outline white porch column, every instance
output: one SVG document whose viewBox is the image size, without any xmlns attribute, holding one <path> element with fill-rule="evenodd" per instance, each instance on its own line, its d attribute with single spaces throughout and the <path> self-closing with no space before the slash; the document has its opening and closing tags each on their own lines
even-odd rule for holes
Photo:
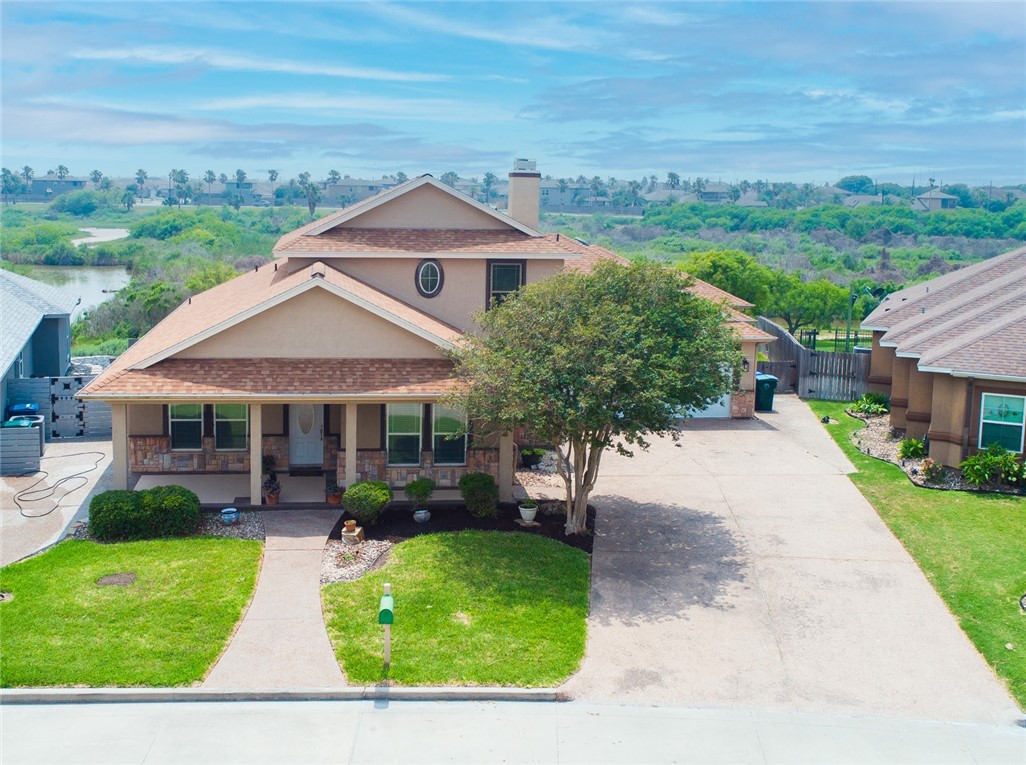
<svg viewBox="0 0 1026 765">
<path fill-rule="evenodd" d="M 504 502 L 513 502 L 514 464 L 514 446 L 513 437 L 511 433 L 499 437 L 499 465 L 497 481 L 499 492 L 499 501 Z"/>
<path fill-rule="evenodd" d="M 357 482 L 357 429 L 358 405 L 354 403 L 347 403 L 345 411 L 345 484 L 347 488 Z"/>
<path fill-rule="evenodd" d="M 128 432 L 127 421 L 127 403 L 111 403 L 112 428 L 112 489 L 128 489 L 129 465 Z"/>
<path fill-rule="evenodd" d="M 249 409 L 250 451 L 250 503 L 257 506 L 261 503 L 262 448 L 262 404 L 250 404 Z"/>
</svg>

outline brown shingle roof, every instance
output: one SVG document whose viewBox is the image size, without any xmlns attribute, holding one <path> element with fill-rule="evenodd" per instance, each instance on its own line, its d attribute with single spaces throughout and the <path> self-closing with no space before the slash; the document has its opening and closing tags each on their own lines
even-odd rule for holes
<svg viewBox="0 0 1026 765">
<path fill-rule="evenodd" d="M 317 262 L 290 273 L 286 270 L 287 260 L 280 260 L 261 267 L 192 297 L 165 318 L 87 386 L 82 392 L 87 395 L 103 391 L 118 376 L 182 345 L 191 342 L 239 319 L 273 305 L 291 290 L 327 285 L 331 285 L 372 306 L 401 323 L 406 323 L 444 342 L 455 344 L 463 337 L 461 331 L 326 264 Z"/>
<path fill-rule="evenodd" d="M 918 358 L 918 368 L 964 375 L 1019 378 L 1026 379 L 1026 246 L 892 294 L 863 322 L 863 327 L 883 332 L 881 344 L 896 348 L 896 352 Z"/>
<path fill-rule="evenodd" d="M 399 257 L 423 253 L 444 253 L 513 256 L 552 255 L 561 253 L 560 247 L 553 247 L 553 242 L 543 237 L 533 237 L 514 229 L 503 230 L 439 229 L 377 229 L 344 227 L 331 229 L 317 236 L 283 237 L 275 248 L 275 253 L 293 256 L 309 253 L 320 255 L 355 253 L 380 254 Z"/>
<path fill-rule="evenodd" d="M 321 398 L 384 397 L 414 396 L 433 397 L 452 391 L 456 383 L 450 376 L 453 363 L 445 359 L 416 359 L 260 358 L 254 359 L 168 358 L 145 369 L 124 370 L 98 387 L 90 386 L 83 397 L 120 398 L 211 398 L 233 399 L 308 396 Z"/>
</svg>

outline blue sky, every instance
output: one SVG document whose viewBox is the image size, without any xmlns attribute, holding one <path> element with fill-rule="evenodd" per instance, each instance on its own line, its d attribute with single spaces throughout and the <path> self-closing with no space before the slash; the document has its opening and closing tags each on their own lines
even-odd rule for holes
<svg viewBox="0 0 1026 765">
<path fill-rule="evenodd" d="M 196 176 L 208 169 L 231 174 L 237 167 L 260 179 L 273 167 L 286 178 L 308 170 L 317 179 L 333 169 L 359 177 L 455 170 L 462 175 L 505 174 L 515 156 L 536 158 L 543 174 L 631 177 L 675 171 L 684 177 L 825 182 L 856 173 L 908 184 L 913 177 L 974 184 L 1026 183 L 1026 3 L 774 2 L 751 3 L 629 2 L 303 3 L 190 1 L 45 3 L 2 0 L 2 161 L 7 168 L 30 164 L 40 174 L 62 162 L 78 176 L 97 168 L 110 175 L 129 175 L 141 166 L 156 178 L 179 166 Z"/>
</svg>

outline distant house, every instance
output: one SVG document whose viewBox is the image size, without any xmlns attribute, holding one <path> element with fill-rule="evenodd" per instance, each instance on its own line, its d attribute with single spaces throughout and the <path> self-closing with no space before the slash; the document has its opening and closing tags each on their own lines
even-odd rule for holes
<svg viewBox="0 0 1026 765">
<path fill-rule="evenodd" d="M 925 193 L 917 196 L 912 201 L 912 208 L 918 211 L 925 211 L 929 212 L 948 209 L 954 209 L 957 207 L 958 197 L 942 192 L 938 189 L 932 189 Z"/>
<path fill-rule="evenodd" d="M 698 194 L 698 199 L 703 202 L 714 204 L 726 203 L 731 201 L 731 185 L 720 182 L 708 182 Z"/>
<path fill-rule="evenodd" d="M 692 193 L 686 192 L 679 188 L 675 189 L 665 188 L 661 188 L 643 194 L 641 197 L 651 204 L 680 204 L 698 201 L 698 197 Z"/>
<path fill-rule="evenodd" d="M 761 208 L 768 207 L 767 203 L 759 198 L 757 192 L 750 190 L 740 196 L 736 203 L 739 206 L 744 207 Z"/>
<path fill-rule="evenodd" d="M 330 207 L 344 207 L 362 201 L 396 185 L 394 181 L 386 179 L 370 180 L 346 177 L 337 183 L 321 182 L 322 193 L 321 204 Z"/>
<path fill-rule="evenodd" d="M 86 188 L 87 179 L 81 178 L 66 177 L 62 179 L 53 174 L 33 179 L 29 182 L 25 193 L 19 196 L 25 202 L 49 202 L 61 194 L 73 191 L 80 191 Z"/>
<path fill-rule="evenodd" d="M 1026 246 L 889 295 L 862 323 L 862 328 L 873 331 L 870 387 L 890 394 L 892 427 L 905 431 L 909 437 L 929 436 L 929 455 L 947 466 L 957 466 L 963 459 L 995 442 L 1021 455 L 1024 451 L 1026 388 Z"/>
<path fill-rule="evenodd" d="M 883 205 L 883 194 L 879 193 L 874 195 L 860 194 L 852 194 L 843 198 L 842 203 L 847 208 L 854 208 L 866 206 Z"/>
<path fill-rule="evenodd" d="M 0 271 L 0 369 L 3 375 L 0 384 L 0 413 L 5 412 L 8 401 L 8 382 L 15 378 L 65 375 L 69 368 L 71 345 L 70 314 L 79 301 L 77 297 L 60 289 L 8 271 Z"/>
</svg>

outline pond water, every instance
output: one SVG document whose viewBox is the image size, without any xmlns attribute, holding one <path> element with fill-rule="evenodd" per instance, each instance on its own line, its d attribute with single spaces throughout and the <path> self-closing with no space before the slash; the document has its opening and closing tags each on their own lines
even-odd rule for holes
<svg viewBox="0 0 1026 765">
<path fill-rule="evenodd" d="M 86 311 L 113 297 L 114 293 L 128 284 L 131 275 L 124 266 L 34 266 L 28 276 L 41 282 L 60 287 L 81 298 L 81 302 L 75 308 L 71 316 L 73 323 Z"/>
</svg>

